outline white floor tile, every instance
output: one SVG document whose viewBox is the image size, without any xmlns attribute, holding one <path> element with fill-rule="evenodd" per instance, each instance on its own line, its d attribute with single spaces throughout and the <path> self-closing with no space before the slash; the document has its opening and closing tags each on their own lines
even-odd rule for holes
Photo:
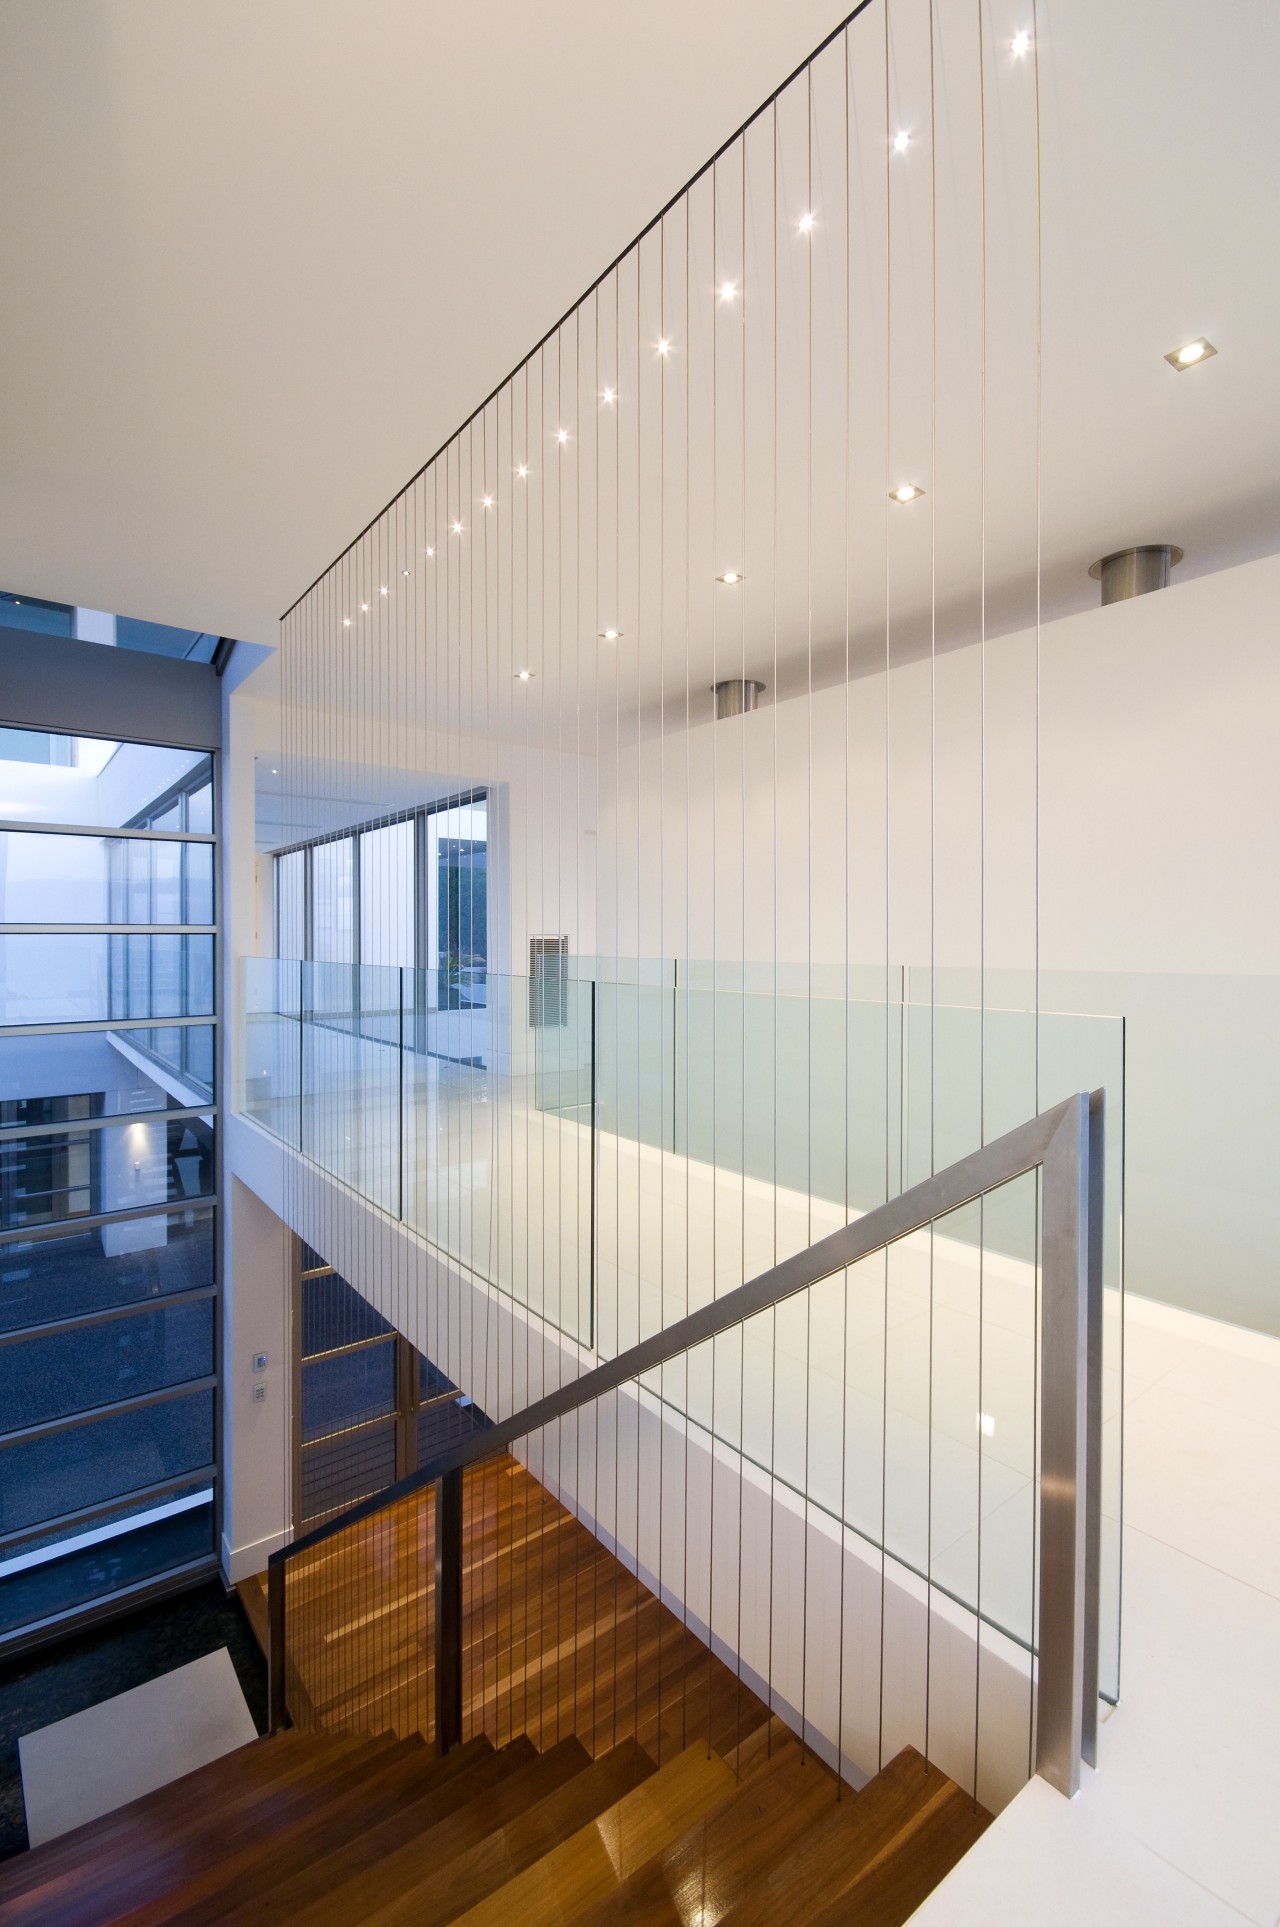
<svg viewBox="0 0 1280 1927">
<path fill-rule="evenodd" d="M 164 1785 L 255 1739 L 256 1729 L 226 1647 L 67 1718 L 20 1737 L 19 1751 L 29 1839 L 33 1848 Z"/>
</svg>

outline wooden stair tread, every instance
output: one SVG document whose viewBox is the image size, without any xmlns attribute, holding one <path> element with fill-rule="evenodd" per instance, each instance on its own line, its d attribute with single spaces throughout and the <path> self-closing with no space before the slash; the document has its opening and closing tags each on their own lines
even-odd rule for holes
<svg viewBox="0 0 1280 1927">
<path fill-rule="evenodd" d="M 199 1775 L 187 1776 L 189 1794 L 186 1809 L 138 1812 L 143 1803 L 117 1810 L 118 1829 L 109 1844 L 66 1865 L 5 1906 L 5 1923 L 39 1922 L 41 1927 L 96 1927 L 167 1891 L 225 1851 L 225 1841 L 233 1827 L 268 1843 L 272 1832 L 315 1797 L 317 1786 L 337 1792 L 366 1775 L 403 1744 L 374 1740 L 334 1758 L 325 1757 L 286 1782 L 236 1789 L 206 1802 L 200 1798 Z"/>
<path fill-rule="evenodd" d="M 131 1927 L 158 1927 L 158 1923 L 182 1923 L 186 1927 L 224 1920 L 232 1907 L 260 1892 L 265 1877 L 277 1881 L 313 1864 L 329 1848 L 372 1829 L 438 1782 L 440 1762 L 425 1746 L 407 1749 L 338 1791 L 322 1781 L 291 1821 L 272 1829 L 268 1840 L 250 1839 L 237 1851 L 232 1839 L 223 1852 L 175 1890 L 124 1916 Z"/>
<path fill-rule="evenodd" d="M 732 1772 L 716 1754 L 708 1754 L 704 1740 L 694 1744 L 582 1829 L 553 1849 L 459 1918 L 471 1927 L 509 1927 L 514 1919 L 524 1927 L 555 1927 L 607 1899 L 624 1881 L 721 1800 L 734 1785 Z"/>
<path fill-rule="evenodd" d="M 368 1920 L 421 1880 L 428 1878 L 504 1823 L 506 1819 L 583 1769 L 587 1758 L 579 1742 L 570 1740 L 540 1756 L 528 1736 L 520 1736 L 495 1757 L 504 1769 L 471 1786 L 467 1800 L 428 1829 L 416 1831 L 375 1863 L 367 1863 L 357 1872 L 337 1879 L 305 1908 L 290 1917 L 310 1927 Z"/>
<path fill-rule="evenodd" d="M 618 1801 L 657 1772 L 653 1761 L 632 1741 L 627 1741 L 536 1801 L 515 1807 L 504 1823 L 476 1840 L 472 1847 L 402 1892 L 375 1917 L 378 1927 L 389 1927 L 402 1921 L 443 1923 L 457 1918 L 501 1888 L 551 1850 L 616 1805 Z"/>
<path fill-rule="evenodd" d="M 0 1866 L 0 1903 L 51 1877 L 58 1868 L 79 1863 L 87 1854 L 107 1852 L 113 1840 L 127 1833 L 136 1820 L 184 1809 L 193 1798 L 215 1799 L 254 1787 L 280 1783 L 314 1769 L 317 1758 L 337 1758 L 364 1742 L 347 1736 L 307 1736 L 290 1732 L 273 1739 L 260 1739 L 237 1749 L 123 1807 L 117 1807 L 71 1831 L 15 1857 Z"/>
<path fill-rule="evenodd" d="M 724 1916 L 723 1927 L 771 1927 L 782 1917 L 814 1922 L 829 1912 L 831 1921 L 854 1920 L 863 1927 L 864 1914 L 853 1910 L 851 1896 L 859 1890 L 857 1884 L 890 1852 L 911 1854 L 916 1830 L 939 1799 L 950 1813 L 957 1799 L 972 1814 L 981 1814 L 978 1832 L 989 1820 L 957 1786 L 908 1746 L 859 1792 L 846 1795 L 812 1826 L 793 1849 Z M 936 1882 L 930 1875 L 903 1920 Z"/>
<path fill-rule="evenodd" d="M 792 1850 L 798 1838 L 836 1804 L 836 1777 L 811 1755 L 804 1757 L 797 1741 L 792 1739 L 715 1807 L 622 1884 L 617 1892 L 581 1917 L 581 1927 L 681 1927 L 695 1917 L 702 1927 L 713 1927 L 766 1873 Z"/>
<path fill-rule="evenodd" d="M 776 1717 L 765 1716 L 752 1725 L 744 1734 L 736 1749 L 724 1755 L 727 1764 L 735 1768 L 740 1784 L 758 1769 L 766 1766 L 771 1758 L 793 1741 L 794 1737 L 783 1721 Z"/>
<path fill-rule="evenodd" d="M 408 1903 L 410 1919 L 449 1919 L 462 1910 L 450 1897 L 466 1876 L 472 1855 L 519 1815 L 535 1810 L 547 1798 L 573 1784 L 591 1765 L 580 1740 L 563 1740 L 540 1755 L 525 1735 L 510 1748 L 528 1748 L 533 1757 L 510 1776 L 459 1810 L 428 1835 L 408 1843 L 376 1869 L 376 1880 L 348 1887 L 304 1919 L 308 1927 L 337 1927 L 337 1923 L 356 1923 L 400 1917 Z"/>
<path fill-rule="evenodd" d="M 371 1873 L 406 1843 L 418 1840 L 502 1779 L 511 1778 L 521 1767 L 524 1755 L 506 1749 L 496 1753 L 489 1739 L 479 1735 L 435 1762 L 445 1773 L 426 1790 L 405 1801 L 396 1813 L 340 1846 L 313 1859 L 309 1866 L 277 1881 L 268 1868 L 257 1892 L 220 1916 L 237 1927 L 263 1927 L 283 1919 L 302 1919 L 314 1902 L 334 1904 L 346 1887 L 367 1895 Z"/>
<path fill-rule="evenodd" d="M 844 1891 L 813 1916 L 813 1927 L 839 1927 L 853 1917 L 861 1927 L 902 1927 L 992 1822 L 991 1817 L 956 1784 L 934 1768 L 935 1789 L 914 1820 Z"/>
<path fill-rule="evenodd" d="M 324 1763 L 346 1757 L 366 1742 L 328 1735 L 317 1749 L 275 1740 L 257 1741 L 89 1822 L 8 1862 L 0 1871 L 0 1903 L 11 1904 L 23 1894 L 77 1868 L 88 1859 L 100 1867 L 133 1850 L 139 1828 L 157 1830 L 196 1807 L 210 1809 L 257 1797 L 314 1775 Z"/>
</svg>

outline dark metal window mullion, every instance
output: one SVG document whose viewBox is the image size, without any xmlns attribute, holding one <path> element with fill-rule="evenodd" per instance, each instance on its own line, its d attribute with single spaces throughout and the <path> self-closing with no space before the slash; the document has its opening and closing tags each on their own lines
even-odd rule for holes
<svg viewBox="0 0 1280 1927">
<path fill-rule="evenodd" d="M 394 1332 L 378 1333 L 362 1339 L 353 1340 L 327 1349 L 321 1352 L 303 1354 L 302 1362 L 304 1368 L 323 1361 L 394 1343 L 398 1335 Z"/>
</svg>

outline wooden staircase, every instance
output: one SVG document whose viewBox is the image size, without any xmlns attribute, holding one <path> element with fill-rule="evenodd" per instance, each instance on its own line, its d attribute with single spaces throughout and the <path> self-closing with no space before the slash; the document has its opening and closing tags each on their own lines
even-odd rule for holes
<svg viewBox="0 0 1280 1927">
<path fill-rule="evenodd" d="M 699 1739 L 659 1767 L 633 1738 L 592 1760 L 576 1737 L 539 1751 L 524 1734 L 498 1750 L 482 1736 L 437 1759 L 420 1736 L 339 1736 L 293 1731 L 234 1752 L 195 1773 L 0 1867 L 0 1919 L 9 1927 L 100 1927 L 101 1923 L 304 1922 L 310 1927 L 365 1927 L 464 1921 L 468 1927 L 561 1927 L 568 1922 L 754 1927 L 785 1921 L 884 1927 L 905 1921 L 990 1821 L 968 1796 L 908 1747 L 859 1793 L 844 1786 L 775 1721 L 757 1729 L 725 1758 Z"/>
</svg>

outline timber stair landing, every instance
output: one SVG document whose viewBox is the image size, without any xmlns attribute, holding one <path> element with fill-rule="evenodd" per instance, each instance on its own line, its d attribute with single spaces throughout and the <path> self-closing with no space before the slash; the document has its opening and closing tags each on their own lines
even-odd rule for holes
<svg viewBox="0 0 1280 1927">
<path fill-rule="evenodd" d="M 780 1921 L 895 1927 L 906 1920 L 990 1821 L 965 1793 L 908 1747 L 859 1793 L 842 1786 L 775 1721 L 753 1732 L 736 1753 L 740 1775 L 702 1738 L 657 1765 L 633 1737 L 593 1759 L 575 1737 L 539 1751 L 526 1734 L 500 1749 L 478 1737 L 437 1759 L 420 1736 L 332 1736 L 295 1730 L 236 1751 L 172 1785 L 0 1866 L 0 1921 L 44 1927 L 156 1927 L 160 1924 L 306 1922 L 311 1927 L 426 1927 L 455 1920 L 469 1927 L 539 1927 L 685 1924 L 759 1927 Z"/>
</svg>

